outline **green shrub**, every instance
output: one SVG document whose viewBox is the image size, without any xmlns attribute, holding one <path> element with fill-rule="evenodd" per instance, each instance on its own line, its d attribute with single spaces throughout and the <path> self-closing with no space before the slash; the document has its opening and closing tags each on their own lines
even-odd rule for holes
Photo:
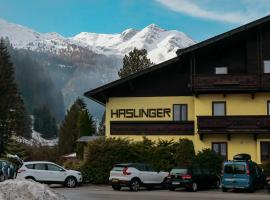
<svg viewBox="0 0 270 200">
<path fill-rule="evenodd" d="M 109 173 L 112 168 L 115 164 L 122 163 L 136 162 L 143 163 L 148 163 L 153 165 L 157 170 L 161 170 L 168 171 L 176 165 L 176 161 L 181 160 L 182 163 L 189 163 L 193 158 L 195 154 L 193 145 L 192 141 L 185 139 L 175 142 L 171 141 L 161 140 L 154 142 L 144 137 L 142 141 L 134 142 L 127 139 L 120 139 L 110 138 L 105 140 L 96 140 L 89 143 L 88 144 L 85 150 L 84 159 L 83 163 L 81 165 L 80 170 L 82 173 L 85 181 L 97 184 L 101 184 L 108 183 Z M 177 154 L 177 159 L 174 158 Z"/>
<path fill-rule="evenodd" d="M 176 150 L 174 158 L 175 158 L 175 164 L 178 166 L 187 166 L 191 165 L 193 161 L 195 156 L 195 152 L 193 142 L 191 140 L 187 139 L 180 139 L 179 142 L 176 147 Z"/>
<path fill-rule="evenodd" d="M 194 163 L 194 164 L 199 166 L 202 168 L 207 169 L 212 173 L 218 175 L 220 175 L 221 174 L 223 159 L 222 157 L 214 152 L 210 149 L 203 149 L 203 150 L 198 152 L 195 158 Z"/>
</svg>

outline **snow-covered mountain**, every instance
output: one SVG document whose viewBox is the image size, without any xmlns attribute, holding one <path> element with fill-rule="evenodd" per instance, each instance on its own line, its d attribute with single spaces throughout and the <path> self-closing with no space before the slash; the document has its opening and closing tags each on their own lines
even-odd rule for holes
<svg viewBox="0 0 270 200">
<path fill-rule="evenodd" d="M 122 66 L 122 57 L 135 47 L 139 49 L 144 48 L 148 50 L 148 57 L 156 64 L 176 56 L 176 51 L 180 48 L 185 48 L 195 43 L 192 39 L 182 32 L 174 30 L 165 30 L 153 24 L 150 25 L 141 30 L 127 29 L 121 33 L 113 34 L 102 34 L 82 32 L 72 37 L 64 37 L 57 33 L 41 33 L 26 27 L 8 22 L 4 20 L 0 19 L 0 37 L 8 37 L 12 45 L 18 52 L 21 58 L 25 55 L 25 51 L 42 69 L 53 82 L 57 90 L 61 91 L 66 109 L 71 105 L 78 96 L 82 97 L 84 92 L 102 85 L 114 80 L 118 78 L 117 72 Z M 101 119 L 104 108 L 97 104 L 88 100 L 88 107 L 91 113 L 97 118 Z M 41 87 L 41 96 L 49 96 Z M 27 83 L 23 83 L 27 91 Z M 16 70 L 19 71 L 26 71 L 26 69 Z M 25 67 L 22 63 L 19 67 Z"/>
<path fill-rule="evenodd" d="M 184 33 L 174 30 L 170 31 L 160 28 L 156 25 L 152 24 L 141 30 L 128 29 L 118 34 L 102 34 L 83 32 L 73 37 L 66 38 L 57 33 L 40 33 L 20 25 L 10 23 L 4 20 L 0 19 L 0 37 L 8 37 L 15 48 L 22 49 L 27 49 L 40 52 L 49 52 L 54 54 L 69 53 L 79 48 L 86 48 L 96 53 L 113 56 L 113 55 L 121 57 L 131 51 L 135 47 L 139 49 L 144 48 L 148 50 L 148 55 L 152 62 L 157 63 L 167 60 L 175 56 L 175 52 L 180 48 L 184 48 L 194 44 L 195 42 Z"/>
</svg>

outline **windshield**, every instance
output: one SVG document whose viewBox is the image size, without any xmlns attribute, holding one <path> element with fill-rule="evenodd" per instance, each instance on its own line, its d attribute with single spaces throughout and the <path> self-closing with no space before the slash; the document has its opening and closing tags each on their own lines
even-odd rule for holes
<svg viewBox="0 0 270 200">
<path fill-rule="evenodd" d="M 224 169 L 224 173 L 227 174 L 246 174 L 246 168 L 245 164 L 229 164 L 225 165 Z"/>
<path fill-rule="evenodd" d="M 188 169 L 184 168 L 176 168 L 171 170 L 171 174 L 187 174 L 188 173 Z"/>
</svg>

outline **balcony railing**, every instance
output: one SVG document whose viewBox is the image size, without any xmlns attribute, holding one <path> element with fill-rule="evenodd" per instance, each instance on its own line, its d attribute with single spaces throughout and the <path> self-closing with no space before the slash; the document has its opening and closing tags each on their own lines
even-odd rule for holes
<svg viewBox="0 0 270 200">
<path fill-rule="evenodd" d="M 270 136 L 270 116 L 264 115 L 261 115 L 257 116 L 199 116 L 197 117 L 198 123 L 198 130 L 199 134 L 203 134 L 207 133 L 214 134 L 235 134 L 240 133 L 240 134 L 244 133 L 261 134 L 269 134 Z"/>
<path fill-rule="evenodd" d="M 193 81 L 192 83 L 193 91 L 197 93 L 203 92 L 207 92 L 238 91 L 254 91 L 258 90 L 259 87 L 260 89 L 260 77 L 257 75 L 242 74 L 240 75 L 231 74 L 217 75 L 210 75 L 196 74 L 198 75 L 193 75 Z M 270 76 L 266 81 L 269 85 L 270 87 Z"/>
<path fill-rule="evenodd" d="M 192 121 L 111 121 L 110 124 L 110 134 L 113 135 L 194 135 L 194 122 Z"/>
<path fill-rule="evenodd" d="M 261 77 L 261 87 L 264 89 L 270 89 L 270 74 L 263 74 Z"/>
</svg>

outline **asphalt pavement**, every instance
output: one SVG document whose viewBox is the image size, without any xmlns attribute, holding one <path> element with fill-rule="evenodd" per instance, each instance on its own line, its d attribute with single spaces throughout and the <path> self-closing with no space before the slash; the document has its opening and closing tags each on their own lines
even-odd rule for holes
<svg viewBox="0 0 270 200">
<path fill-rule="evenodd" d="M 112 190 L 110 186 L 105 186 L 87 185 L 71 189 L 62 187 L 53 187 L 51 188 L 67 197 L 67 199 L 72 200 L 228 200 L 266 200 L 270 200 L 270 195 L 266 189 L 257 191 L 253 193 L 249 193 L 241 191 L 230 191 L 225 193 L 220 190 L 216 189 L 206 190 L 195 192 L 189 192 L 184 190 L 176 191 L 172 192 L 167 190 L 152 190 L 150 191 L 146 190 L 142 190 L 138 192 L 132 192 L 126 189 L 120 191 L 116 191 Z"/>
</svg>

